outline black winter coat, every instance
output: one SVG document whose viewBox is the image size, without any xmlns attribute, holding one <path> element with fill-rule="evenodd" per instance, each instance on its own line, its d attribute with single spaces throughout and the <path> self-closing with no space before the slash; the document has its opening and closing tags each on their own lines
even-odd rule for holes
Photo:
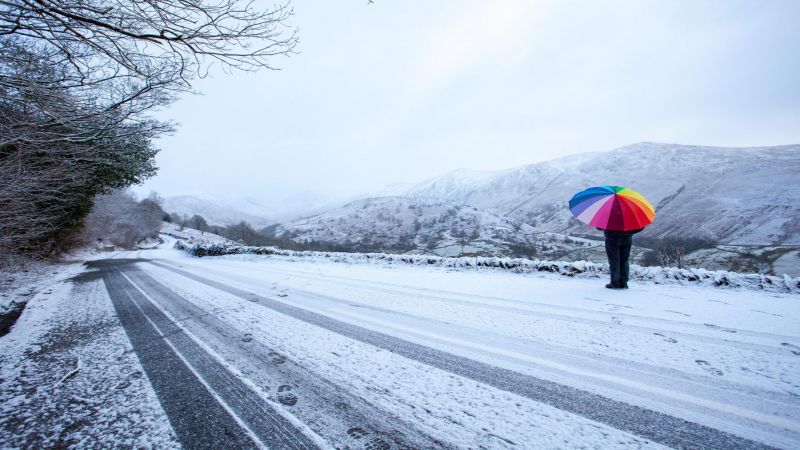
<svg viewBox="0 0 800 450">
<path fill-rule="evenodd" d="M 596 229 L 604 231 L 604 235 L 607 237 L 631 236 L 640 232 L 644 230 L 643 229 L 639 229 L 626 231 L 621 231 L 605 230 L 598 228 Z"/>
</svg>

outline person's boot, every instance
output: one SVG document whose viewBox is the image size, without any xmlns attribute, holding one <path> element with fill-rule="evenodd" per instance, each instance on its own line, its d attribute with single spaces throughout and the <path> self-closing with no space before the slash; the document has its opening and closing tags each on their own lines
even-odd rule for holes
<svg viewBox="0 0 800 450">
<path fill-rule="evenodd" d="M 607 283 L 605 286 L 606 288 L 611 289 L 620 289 L 622 288 L 618 287 L 611 283 Z"/>
</svg>

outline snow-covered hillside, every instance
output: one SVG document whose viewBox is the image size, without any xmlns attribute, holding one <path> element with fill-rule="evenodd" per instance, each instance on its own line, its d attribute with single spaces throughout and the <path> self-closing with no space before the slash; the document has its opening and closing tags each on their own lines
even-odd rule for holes
<svg viewBox="0 0 800 450">
<path fill-rule="evenodd" d="M 256 227 L 263 227 L 274 223 L 274 220 L 261 216 L 248 213 L 229 203 L 222 203 L 186 195 L 165 198 L 163 206 L 164 210 L 171 214 L 175 213 L 189 216 L 200 215 L 211 225 L 225 226 L 245 221 Z"/>
<path fill-rule="evenodd" d="M 162 222 L 161 233 L 174 238 L 193 244 L 224 244 L 222 245 L 236 244 L 233 241 L 213 233 L 201 231 L 187 227 L 180 226 L 172 223 Z"/>
<path fill-rule="evenodd" d="M 428 180 L 417 185 L 410 187 L 404 195 L 411 197 L 420 198 L 435 199 L 441 201 L 453 201 L 459 203 L 463 203 L 469 198 L 469 194 L 478 187 L 501 175 L 503 171 L 494 172 L 488 171 L 475 171 L 464 169 L 458 169 L 443 176 Z"/>
<path fill-rule="evenodd" d="M 456 173 L 426 182 L 410 190 L 408 196 L 420 198 L 435 198 L 466 204 L 524 221 L 539 230 L 585 233 L 590 230 L 573 219 L 566 206 L 572 194 L 590 186 L 609 184 L 628 186 L 643 193 L 656 207 L 658 217 L 647 232 L 652 237 L 697 237 L 728 244 L 800 244 L 800 145 L 752 148 L 721 148 L 644 142 L 620 148 L 607 153 L 592 153 L 567 157 L 512 169 L 480 177 L 466 177 Z"/>
<path fill-rule="evenodd" d="M 301 242 L 319 242 L 334 243 L 352 250 L 418 251 L 445 255 L 480 254 L 485 255 L 499 255 L 554 256 L 578 248 L 597 253 L 597 242 L 548 232 L 539 233 L 529 225 L 476 208 L 443 201 L 416 199 L 404 197 L 381 197 L 359 200 L 321 214 L 283 224 L 273 230 L 276 236 Z"/>
</svg>

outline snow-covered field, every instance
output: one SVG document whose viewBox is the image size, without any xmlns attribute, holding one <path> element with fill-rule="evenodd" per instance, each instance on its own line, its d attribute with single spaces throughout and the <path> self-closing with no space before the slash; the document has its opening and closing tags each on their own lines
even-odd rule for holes
<svg viewBox="0 0 800 450">
<path fill-rule="evenodd" d="M 795 292 L 766 292 L 754 289 L 636 282 L 627 291 L 605 290 L 603 279 L 566 277 L 558 274 L 434 266 L 335 262 L 329 258 L 243 255 L 195 258 L 171 248 L 170 237 L 159 249 L 116 253 L 115 258 L 143 258 L 121 274 L 191 338 L 274 407 L 316 445 L 343 448 L 388 448 L 402 445 L 471 448 L 658 448 L 676 445 L 674 440 L 657 432 L 641 437 L 648 426 L 620 423 L 604 407 L 659 413 L 725 436 L 733 435 L 747 445 L 800 448 L 800 296 Z M 19 388 L 32 362 L 13 360 L 50 340 L 45 332 L 29 332 L 58 322 L 59 311 L 77 291 L 83 300 L 71 304 L 69 322 L 83 313 L 109 324 L 104 353 L 80 359 L 85 368 L 61 384 L 57 383 L 92 344 L 64 350 L 62 370 L 46 376 L 49 389 L 77 389 L 78 383 L 131 381 L 139 413 L 126 424 L 133 427 L 164 419 L 151 387 L 126 378 L 138 364 L 113 313 L 99 275 L 61 288 L 61 300 L 34 298 L 13 331 L 0 342 L 9 350 L 3 361 L 0 431 L 8 447 L 47 441 L 23 440 L 9 435 L 18 405 L 36 405 L 36 395 Z M 117 432 L 122 442 L 175 445 L 175 435 L 155 426 L 152 438 L 106 424 L 99 429 L 106 437 L 85 441 L 105 445 Z M 516 377 L 523 383 L 536 379 L 560 388 L 552 399 L 502 382 Z M 126 411 L 130 400 L 99 394 L 107 410 Z M 353 414 L 341 416 L 324 400 L 334 394 Z M 119 364 L 123 373 L 98 378 L 96 368 Z M 497 380 L 479 374 L 486 366 L 497 372 Z M 93 394 L 81 391 L 74 395 L 91 403 Z M 567 401 L 584 398 L 596 402 L 582 406 Z M 681 429 L 665 423 L 664 434 Z M 119 363 L 111 362 L 105 354 L 121 357 Z M 702 445 L 719 448 L 710 437 Z M 424 355 L 446 356 L 441 362 Z M 38 429 L 29 417 L 27 429 Z M 48 418 L 48 428 L 59 421 Z"/>
</svg>

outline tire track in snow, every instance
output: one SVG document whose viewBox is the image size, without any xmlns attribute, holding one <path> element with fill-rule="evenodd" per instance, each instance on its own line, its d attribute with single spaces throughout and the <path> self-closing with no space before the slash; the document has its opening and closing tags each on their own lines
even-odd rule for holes
<svg viewBox="0 0 800 450">
<path fill-rule="evenodd" d="M 314 449 L 319 447 L 284 418 L 269 407 L 261 397 L 231 373 L 180 329 L 138 290 L 117 268 L 124 260 L 90 262 L 90 267 L 101 268 L 107 289 L 121 322 L 180 441 L 187 448 L 209 449 L 228 448 L 235 449 L 272 447 L 295 449 Z"/>
<path fill-rule="evenodd" d="M 786 395 L 752 386 L 747 386 L 722 380 L 699 376 L 677 370 L 584 351 L 580 349 L 561 346 L 532 339 L 519 338 L 498 334 L 490 330 L 480 329 L 415 315 L 409 313 L 363 304 L 299 289 L 291 288 L 295 298 L 318 300 L 322 302 L 336 303 L 348 309 L 353 308 L 367 310 L 394 317 L 392 322 L 413 321 L 418 329 L 459 331 L 465 335 L 480 336 L 482 344 L 491 343 L 495 348 L 536 349 L 536 357 L 575 367 L 589 367 L 602 373 L 613 373 L 634 380 L 642 380 L 646 376 L 648 385 L 672 390 L 697 392 L 696 388 L 704 389 L 709 399 L 728 404 L 736 404 L 744 408 L 750 408 L 755 396 L 759 401 L 760 410 L 769 410 L 775 407 L 784 409 L 788 407 L 799 410 L 795 396 Z M 353 316 L 345 311 L 345 316 Z M 308 305 L 309 310 L 315 305 Z"/>
<path fill-rule="evenodd" d="M 674 448 L 719 448 L 762 449 L 771 447 L 739 436 L 662 413 L 626 403 L 564 385 L 497 367 L 414 343 L 338 320 L 246 291 L 232 286 L 202 277 L 157 261 L 147 261 L 196 281 L 258 304 L 288 316 L 431 366 L 591 419 Z"/>
<path fill-rule="evenodd" d="M 445 448 L 448 447 L 421 432 L 412 426 L 363 400 L 349 395 L 339 387 L 322 379 L 317 375 L 298 365 L 273 349 L 267 347 L 252 339 L 244 340 L 234 326 L 218 318 L 211 312 L 180 296 L 138 268 L 125 268 L 125 274 L 158 301 L 161 306 L 194 334 L 202 336 L 202 340 L 213 342 L 236 354 L 236 358 L 246 361 L 251 370 L 257 370 L 263 379 L 268 379 L 276 392 L 276 400 L 285 406 L 293 407 L 297 418 L 317 421 L 328 421 L 329 433 L 341 432 L 337 436 L 323 435 L 331 445 L 342 448 L 348 446 L 350 438 L 344 431 L 356 427 L 370 434 L 375 442 L 391 443 L 400 448 Z M 335 426 L 340 424 L 340 429 L 336 431 Z"/>
<path fill-rule="evenodd" d="M 586 324 L 611 330 L 617 330 L 620 325 L 613 319 L 626 318 L 653 322 L 695 330 L 730 330 L 730 329 L 707 324 L 699 324 L 618 313 L 529 302 L 493 297 L 487 297 L 469 294 L 458 294 L 453 292 L 400 286 L 390 283 L 357 280 L 346 277 L 327 275 L 316 277 L 304 273 L 270 268 L 262 271 L 264 273 L 272 273 L 326 282 L 391 294 L 410 296 L 422 294 L 427 299 L 447 304 L 457 304 L 489 310 L 562 321 Z M 778 335 L 740 330 L 736 330 L 739 336 L 767 337 L 777 342 L 775 346 L 732 340 L 736 334 L 726 333 L 725 337 L 717 337 L 670 329 L 665 330 L 673 337 L 714 345 L 722 345 L 747 350 L 753 350 L 778 356 L 782 355 L 783 351 L 779 346 L 779 342 L 792 339 Z M 607 316 L 609 320 L 600 320 L 521 308 L 466 300 L 459 298 L 428 294 L 428 292 L 441 293 L 522 305 L 531 305 L 545 309 L 569 311 Z M 652 328 L 647 326 L 624 323 L 625 329 L 648 335 L 665 332 L 664 328 Z M 380 285 L 391 286 L 391 290 Z M 221 276 L 225 272 L 217 271 Z"/>
<path fill-rule="evenodd" d="M 510 308 L 516 311 L 526 311 L 530 313 L 545 315 L 557 319 L 574 319 L 574 316 L 536 311 L 528 309 L 487 304 L 485 300 L 527 307 L 531 306 L 547 310 L 590 314 L 605 317 L 618 317 L 632 320 L 679 327 L 701 331 L 705 331 L 709 328 L 731 333 L 722 338 L 705 335 L 697 335 L 684 332 L 675 331 L 687 337 L 694 337 L 711 339 L 723 341 L 727 344 L 734 343 L 756 346 L 761 349 L 768 350 L 771 346 L 732 341 L 731 337 L 744 336 L 763 338 L 781 341 L 794 339 L 798 337 L 718 326 L 713 324 L 704 324 L 614 312 L 609 312 L 577 307 L 566 306 L 523 300 L 456 292 L 438 289 L 416 287 L 370 280 L 363 280 L 338 275 L 322 274 L 318 277 L 309 276 L 307 272 L 300 272 L 287 269 L 268 268 L 263 271 L 317 280 L 333 281 L 332 279 L 341 280 L 341 284 L 357 287 L 372 288 L 386 292 L 408 295 L 421 295 L 438 301 L 459 302 L 480 306 L 490 309 L 494 307 L 501 308 Z M 584 318 L 580 318 L 588 323 L 606 324 L 606 321 Z M 636 325 L 625 325 L 650 331 L 659 329 Z M 465 297 L 483 301 L 481 302 L 470 302 L 461 299 Z"/>
<path fill-rule="evenodd" d="M 746 404 L 753 401 L 752 397 L 759 397 L 759 405 L 767 409 L 772 408 L 762 401 L 766 400 L 785 405 L 797 405 L 796 396 L 762 388 L 716 378 L 700 377 L 676 368 L 668 368 L 631 361 L 611 356 L 588 352 L 530 338 L 506 337 L 515 343 L 529 342 L 532 348 L 554 354 L 562 353 L 568 359 L 583 358 L 601 365 L 613 364 L 633 370 L 632 379 L 639 379 L 641 374 L 648 374 L 652 379 L 665 379 L 679 384 L 689 380 L 696 385 L 706 386 L 710 389 L 721 393 L 721 403 L 727 403 L 740 392 L 746 393 L 747 397 L 738 398 Z M 749 352 L 756 352 L 760 356 L 785 357 L 786 345 L 772 346 L 738 341 L 656 328 L 651 328 L 619 322 L 607 322 L 571 316 L 557 315 L 522 309 L 464 301 L 457 298 L 429 296 L 425 295 L 424 300 L 432 300 L 448 304 L 462 304 L 492 311 L 505 312 L 519 315 L 592 325 L 616 332 L 622 327 L 627 331 L 632 331 L 646 335 L 645 339 L 652 335 L 661 337 L 664 342 L 677 343 L 674 337 L 680 338 L 682 342 L 689 341 L 712 346 L 721 346 L 727 349 L 733 348 Z M 439 324 L 444 322 L 436 318 L 418 316 L 405 312 L 373 305 L 362 300 L 346 300 L 298 288 L 292 287 L 290 291 L 309 297 L 358 308 L 424 321 L 430 324 Z M 329 280 L 289 271 L 269 269 L 262 273 L 277 274 L 351 287 L 368 291 L 413 297 L 410 293 L 399 290 L 391 290 L 354 282 Z M 482 329 L 445 322 L 449 328 L 471 329 L 486 336 L 495 334 L 490 330 Z M 730 332 L 731 330 L 709 324 L 689 324 L 699 328 L 710 328 Z M 223 271 L 214 271 L 218 274 L 225 275 Z M 670 323 L 685 323 L 663 320 Z M 742 366 L 743 371 L 751 370 Z M 715 349 L 709 349 L 710 354 Z"/>
</svg>

